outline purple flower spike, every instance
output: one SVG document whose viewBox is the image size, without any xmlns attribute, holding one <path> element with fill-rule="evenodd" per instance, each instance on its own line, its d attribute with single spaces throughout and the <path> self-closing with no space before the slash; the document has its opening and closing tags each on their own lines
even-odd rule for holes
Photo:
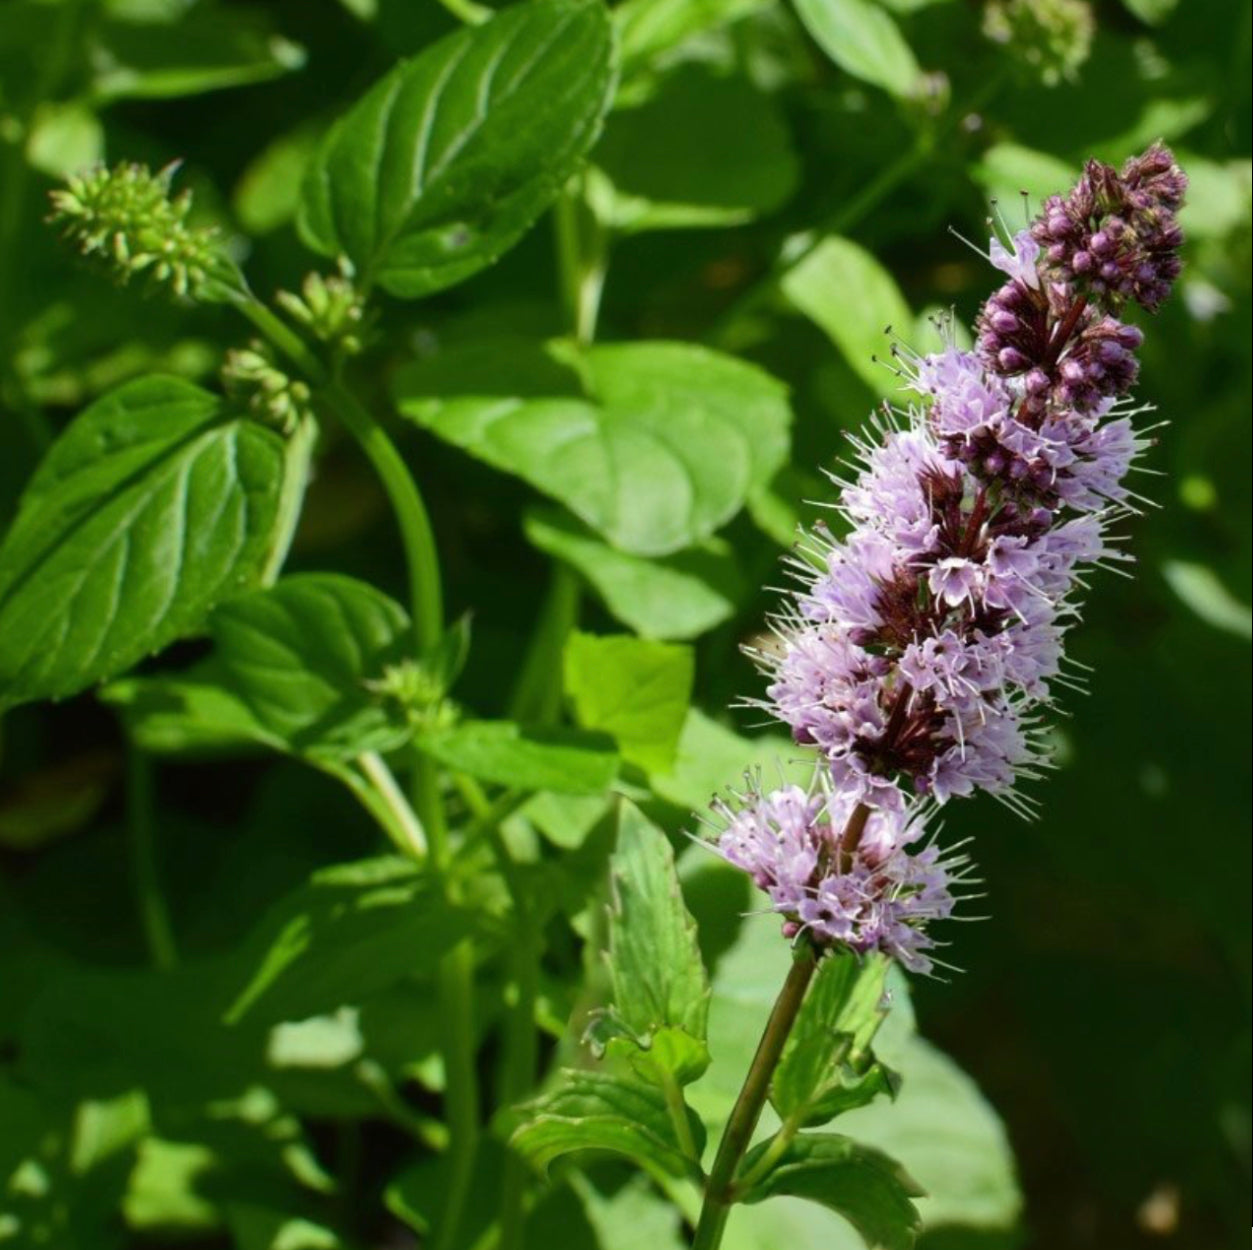
<svg viewBox="0 0 1253 1250">
<path fill-rule="evenodd" d="M 935 961 L 927 954 L 936 944 L 926 931 L 930 921 L 950 917 L 958 900 L 955 890 L 970 883 L 965 856 L 944 854 L 925 836 L 920 815 L 904 805 L 871 808 L 857 837 L 849 833 L 858 805 L 850 796 L 827 785 L 810 792 L 793 785 L 764 794 L 756 787 L 713 805 L 720 831 L 713 846 L 727 861 L 747 872 L 783 917 L 786 937 L 806 933 L 819 948 L 840 945 L 861 953 L 879 950 L 899 960 L 908 970 L 929 973 Z"/>
</svg>

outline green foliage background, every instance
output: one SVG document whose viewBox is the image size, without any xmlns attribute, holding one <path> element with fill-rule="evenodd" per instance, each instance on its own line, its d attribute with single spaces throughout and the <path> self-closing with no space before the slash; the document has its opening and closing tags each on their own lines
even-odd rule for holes
<svg viewBox="0 0 1253 1250">
<path fill-rule="evenodd" d="M 957 928 L 951 957 L 964 974 L 913 988 L 922 1027 L 975 1077 L 1008 1128 L 1026 1201 L 1021 1235 L 958 1228 L 928 1235 L 930 1246 L 1210 1247 L 1233 1243 L 1248 1223 L 1249 1110 L 1250 198 L 1250 6 L 1237 0 L 1101 0 L 1090 55 L 1053 85 L 1041 82 L 1039 35 L 1002 44 L 985 36 L 983 5 L 956 0 L 806 0 L 630 0 L 619 13 L 624 61 L 616 107 L 593 154 L 587 192 L 612 240 L 598 342 L 673 339 L 714 346 L 761 365 L 789 387 L 795 416 L 789 462 L 714 539 L 665 560 L 685 590 L 606 575 L 608 555 L 527 486 L 409 423 L 396 427 L 433 512 L 453 614 L 473 608 L 473 657 L 457 696 L 480 716 L 503 716 L 557 555 L 586 580 L 581 627 L 695 640 L 694 706 L 748 733 L 752 717 L 722 710 L 760 684 L 737 647 L 760 630 L 786 532 L 831 490 L 819 474 L 896 380 L 870 361 L 887 322 L 906 344 L 933 343 L 925 312 L 951 307 L 968 324 L 994 277 L 947 229 L 981 240 L 989 197 L 1015 222 L 1018 193 L 1060 190 L 1090 154 L 1116 161 L 1162 136 L 1192 177 L 1185 281 L 1147 331 L 1140 394 L 1166 417 L 1141 490 L 1159 505 L 1128 525 L 1136 579 L 1098 578 L 1073 653 L 1093 669 L 1090 698 L 1071 698 L 1039 822 L 1026 826 L 987 800 L 950 809 L 947 837 L 974 836 L 991 919 Z M 152 984 L 126 847 L 124 742 L 112 713 L 88 696 L 6 714 L 0 770 L 0 1062 L 43 1073 L 66 1097 L 52 1134 L 82 1142 L 84 1107 L 128 1098 L 134 1071 L 154 1073 L 150 1097 L 223 1165 L 186 1223 L 210 1247 L 218 1209 L 243 1247 L 273 1245 L 274 1196 L 248 1186 L 279 1154 L 307 1172 L 359 1177 L 337 1218 L 371 1246 L 378 1195 L 403 1153 L 378 1104 L 345 1078 L 289 1073 L 281 1115 L 260 1138 L 227 1117 L 203 1129 L 204 1107 L 237 1092 L 212 990 L 259 948 L 258 920 L 318 868 L 370 854 L 376 834 L 333 783 L 291 762 L 238 758 L 161 766 L 157 838 L 180 950 L 218 972 Z M 55 178 L 95 159 L 182 160 L 199 216 L 252 243 L 247 270 L 257 291 L 295 287 L 311 260 L 293 225 L 298 182 L 319 133 L 394 62 L 457 26 L 449 12 L 423 0 L 199 0 L 6 0 L 0 21 L 0 522 L 54 433 L 102 391 L 151 369 L 208 381 L 239 330 L 219 309 L 172 309 L 79 271 L 42 221 Z M 380 412 L 403 365 L 415 393 L 441 395 L 440 356 L 507 335 L 554 336 L 566 329 L 552 230 L 543 222 L 495 267 L 421 302 L 385 301 L 369 370 Z M 350 443 L 328 435 L 287 569 L 348 572 L 399 593 L 400 556 L 383 498 Z M 157 1158 L 137 1180 L 132 1156 L 95 1141 L 99 1168 L 63 1159 L 105 1215 L 63 1246 L 126 1244 L 116 1208 L 142 1227 L 146 1202 L 168 1223 L 161 1186 L 205 1157 Z M 537 1213 L 535 1226 L 616 1246 L 640 1215 L 631 1186 Z M 727 875 L 696 874 L 692 900 L 708 950 L 726 953 L 746 902 Z M 365 1027 L 382 1066 L 431 1025 L 429 1013 L 382 996 Z M 459 922 L 430 913 L 397 936 L 432 960 Z M 688 782 L 652 798 L 652 812 L 673 832 L 699 797 Z M 0 1139 L 32 1112 L 0 1088 Z M 182 1063 L 220 1073 L 215 1087 L 184 1089 L 177 1077 Z M 544 987 L 563 1019 L 571 987 Z M 547 971 L 574 977 L 572 946 Z M 370 926 L 342 941 L 382 941 Z M 438 431 L 430 406 L 409 415 Z"/>
</svg>

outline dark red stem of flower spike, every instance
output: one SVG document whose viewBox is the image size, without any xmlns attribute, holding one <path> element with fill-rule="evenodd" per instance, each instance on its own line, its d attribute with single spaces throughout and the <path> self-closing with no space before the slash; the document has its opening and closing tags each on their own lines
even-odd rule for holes
<svg viewBox="0 0 1253 1250">
<path fill-rule="evenodd" d="M 792 966 L 775 1003 L 746 1078 L 727 1123 L 707 1181 L 704 1202 L 693 1240 L 693 1250 L 717 1250 L 734 1196 L 735 1173 L 754 1133 L 767 1097 L 771 1080 L 818 964 L 818 953 L 806 938 L 800 938 L 794 948 Z"/>
<path fill-rule="evenodd" d="M 1087 307 L 1087 297 L 1081 295 L 1076 299 L 1059 325 L 1050 342 L 1043 362 L 1046 367 L 1056 364 L 1067 342 Z"/>
</svg>

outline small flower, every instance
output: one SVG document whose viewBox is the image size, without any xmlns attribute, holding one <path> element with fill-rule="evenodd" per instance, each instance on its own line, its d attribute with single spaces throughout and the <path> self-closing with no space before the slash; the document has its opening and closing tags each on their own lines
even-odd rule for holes
<svg viewBox="0 0 1253 1250">
<path fill-rule="evenodd" d="M 1050 88 L 1074 79 L 1090 54 L 1095 24 L 1090 5 L 1083 0 L 990 0 L 984 12 L 983 30 L 986 37 L 1005 46 L 1029 75 Z"/>
<path fill-rule="evenodd" d="M 712 847 L 728 862 L 748 873 L 784 920 L 784 932 L 793 937 L 804 931 L 819 949 L 839 945 L 860 953 L 879 950 L 916 972 L 930 973 L 935 963 L 927 953 L 937 945 L 927 930 L 932 921 L 949 918 L 958 902 L 957 887 L 969 883 L 967 858 L 941 851 L 926 835 L 919 811 L 901 805 L 874 807 L 857 819 L 858 801 L 826 784 L 808 791 L 793 785 L 765 792 L 751 782 L 746 792 L 714 803 L 716 834 Z"/>
<path fill-rule="evenodd" d="M 221 253 L 216 228 L 190 226 L 191 192 L 171 196 L 171 186 L 178 165 L 170 165 L 154 174 L 145 165 L 125 163 L 110 169 L 100 167 L 69 179 L 66 187 L 52 192 L 52 221 L 62 227 L 63 237 L 86 257 L 99 263 L 121 284 L 140 274 L 156 287 L 181 298 L 219 299 L 223 289 L 237 284 L 238 276 L 231 262 Z"/>
</svg>

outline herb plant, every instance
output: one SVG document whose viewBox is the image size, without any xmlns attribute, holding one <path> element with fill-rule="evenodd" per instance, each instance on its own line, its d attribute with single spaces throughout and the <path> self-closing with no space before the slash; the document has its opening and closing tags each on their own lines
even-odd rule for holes
<svg viewBox="0 0 1253 1250">
<path fill-rule="evenodd" d="M 999 905 L 972 862 L 1009 822 L 1034 815 L 1060 748 L 1052 701 L 1086 675 L 1065 653 L 1093 572 L 1131 559 L 1123 534 L 1158 493 L 1134 481 L 1157 428 L 1132 398 L 1142 344 L 1181 276 L 1186 175 L 1167 143 L 1135 130 L 1073 170 L 1008 142 L 974 139 L 1000 92 L 1073 90 L 1092 51 L 1097 22 L 1088 4 L 995 1 L 970 22 L 993 69 L 957 104 L 945 75 L 923 73 L 896 17 L 945 3 L 523 0 L 497 8 L 455 0 L 416 15 L 353 0 L 342 15 L 406 51 L 346 103 L 270 136 L 225 209 L 195 150 L 118 126 L 104 158 L 102 112 L 127 94 L 161 100 L 283 78 L 302 55 L 241 6 L 25 0 L 0 14 L 7 138 L 3 271 L 22 293 L 0 321 L 4 395 L 33 462 L 9 508 L 0 558 L 0 699 L 9 743 L 85 722 L 114 745 L 88 786 L 75 768 L 12 805 L 8 842 L 22 855 L 116 817 L 126 833 L 98 880 L 77 864 L 98 928 L 76 955 L 30 928 L 17 879 L 0 1072 L 0 1244 L 80 1248 L 173 1243 L 278 1250 L 397 1245 L 510 1250 L 551 1240 L 726 1247 L 1015 1245 L 1021 1204 L 1005 1130 L 959 1067 L 915 1032 L 910 985 L 952 993 L 951 929 Z M 949 238 L 950 263 L 1002 281 L 970 319 L 941 303 L 916 320 L 888 272 L 850 236 L 947 151 L 978 142 L 988 165 L 1033 183 L 1022 209 L 997 203 L 981 260 Z M 805 182 L 780 98 L 834 74 L 845 120 L 873 98 L 910 142 L 859 186 Z M 613 301 L 633 240 L 733 236 L 751 222 L 758 254 L 703 258 L 695 317 L 666 310 L 669 252 L 655 253 L 637 309 Z M 839 411 L 847 439 L 809 419 L 775 326 L 797 312 L 820 329 L 818 403 Z M 30 233 L 39 261 L 77 292 L 57 343 L 18 244 Z M 949 832 L 950 801 L 983 792 L 977 839 Z M 785 729 L 745 734 L 719 707 L 734 700 Z M 48 57 L 32 79 L 24 56 L 48 35 Z M 110 945 L 131 925 L 143 954 Z M 132 898 L 112 892 L 120 859 Z"/>
</svg>

